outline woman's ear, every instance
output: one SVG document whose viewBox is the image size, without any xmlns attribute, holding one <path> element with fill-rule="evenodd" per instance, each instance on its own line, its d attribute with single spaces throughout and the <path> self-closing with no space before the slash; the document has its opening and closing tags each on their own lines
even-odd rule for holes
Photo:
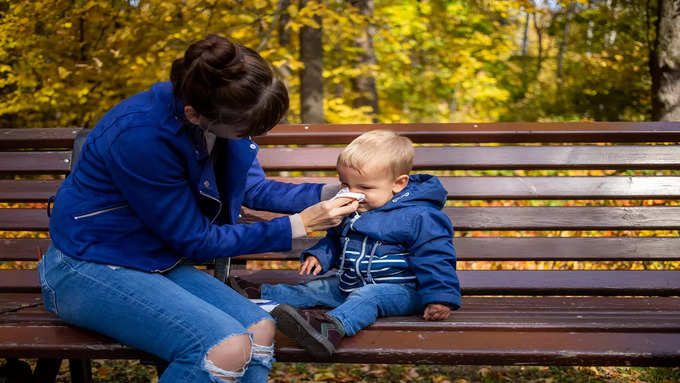
<svg viewBox="0 0 680 383">
<path fill-rule="evenodd" d="M 401 192 L 408 184 L 409 178 L 409 176 L 404 174 L 405 175 L 401 175 L 396 178 L 393 184 L 393 188 L 392 190 L 394 194 Z"/>
<path fill-rule="evenodd" d="M 196 110 L 191 106 L 190 105 L 186 105 L 185 107 L 184 105 L 184 111 L 185 117 L 191 124 L 195 125 L 199 125 L 200 117 L 200 116 Z"/>
</svg>

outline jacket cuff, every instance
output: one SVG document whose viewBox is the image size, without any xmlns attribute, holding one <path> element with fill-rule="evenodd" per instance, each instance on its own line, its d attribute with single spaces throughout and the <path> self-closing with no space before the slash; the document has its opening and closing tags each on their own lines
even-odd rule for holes
<svg viewBox="0 0 680 383">
<path fill-rule="evenodd" d="M 341 185 L 339 184 L 325 184 L 322 188 L 321 192 L 320 201 L 328 200 L 329 199 L 336 195 L 340 189 Z"/>
<path fill-rule="evenodd" d="M 291 227 L 292 234 L 292 238 L 298 238 L 303 237 L 307 234 L 305 229 L 304 224 L 299 214 L 295 214 L 289 216 Z"/>
</svg>

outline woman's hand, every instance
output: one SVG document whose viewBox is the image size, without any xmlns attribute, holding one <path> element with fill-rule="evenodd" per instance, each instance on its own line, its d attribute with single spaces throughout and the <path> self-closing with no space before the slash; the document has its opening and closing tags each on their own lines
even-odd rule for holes
<svg viewBox="0 0 680 383">
<path fill-rule="evenodd" d="M 424 312 L 423 319 L 433 321 L 443 320 L 448 318 L 450 314 L 450 308 L 446 306 L 441 304 L 432 303 L 428 304 Z"/>
<path fill-rule="evenodd" d="M 318 275 L 322 268 L 322 264 L 321 266 L 319 259 L 312 255 L 306 257 L 304 261 L 300 266 L 299 275 L 308 274 Z"/>
<path fill-rule="evenodd" d="M 316 231 L 323 230 L 339 225 L 344 217 L 353 212 L 358 208 L 359 204 L 357 201 L 351 198 L 338 198 L 333 200 L 322 201 L 305 209 L 300 213 L 300 217 L 305 227 L 306 232 L 309 233 Z"/>
</svg>

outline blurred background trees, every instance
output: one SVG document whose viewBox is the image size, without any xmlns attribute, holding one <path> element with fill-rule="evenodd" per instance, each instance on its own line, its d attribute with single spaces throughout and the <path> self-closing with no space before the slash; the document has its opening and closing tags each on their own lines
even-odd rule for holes
<svg viewBox="0 0 680 383">
<path fill-rule="evenodd" d="M 680 0 L 198 0 L 0 0 L 0 127 L 92 126 L 109 107 L 126 97 L 148 88 L 154 82 L 167 80 L 171 61 L 181 55 L 188 44 L 210 33 L 221 33 L 259 51 L 288 84 L 292 102 L 287 121 L 345 123 L 382 122 L 408 122 L 625 120 L 680 119 Z"/>
</svg>

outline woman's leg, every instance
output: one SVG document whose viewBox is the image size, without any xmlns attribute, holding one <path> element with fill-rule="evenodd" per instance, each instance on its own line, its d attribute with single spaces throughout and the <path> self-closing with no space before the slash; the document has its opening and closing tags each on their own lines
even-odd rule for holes
<svg viewBox="0 0 680 383">
<path fill-rule="evenodd" d="M 355 334 L 360 330 L 374 323 L 378 317 L 404 315 L 410 315 L 422 309 L 419 297 L 414 286 L 383 283 L 385 284 L 370 284 L 353 291 L 349 295 L 344 303 L 326 314 L 338 319 L 342 323 L 346 335 L 351 336 Z"/>
<path fill-rule="evenodd" d="M 281 303 L 287 304 L 297 308 L 308 308 L 318 306 L 335 307 L 343 303 L 348 296 L 339 289 L 337 276 L 331 276 L 316 279 L 303 283 L 295 285 L 278 284 L 274 285 L 263 284 L 261 288 L 261 295 L 262 299 L 269 299 Z"/>
<path fill-rule="evenodd" d="M 68 257 L 52 246 L 39 265 L 45 305 L 47 309 L 54 312 L 67 322 L 99 332 L 131 346 L 155 355 L 170 363 L 159 382 L 211 382 L 234 381 L 241 375 L 250 358 L 252 343 L 251 337 L 240 321 L 192 294 L 164 275 L 81 261 Z M 216 347 L 220 349 L 219 358 L 215 351 Z"/>
<path fill-rule="evenodd" d="M 223 283 L 202 271 L 190 266 L 178 266 L 166 274 L 167 277 L 192 294 L 228 314 L 240 322 L 253 335 L 252 359 L 241 381 L 245 383 L 256 382 L 266 382 L 273 358 L 273 347 L 275 331 L 275 324 L 270 315 Z M 222 349 L 219 345 L 215 347 L 216 356 L 221 354 Z"/>
</svg>

